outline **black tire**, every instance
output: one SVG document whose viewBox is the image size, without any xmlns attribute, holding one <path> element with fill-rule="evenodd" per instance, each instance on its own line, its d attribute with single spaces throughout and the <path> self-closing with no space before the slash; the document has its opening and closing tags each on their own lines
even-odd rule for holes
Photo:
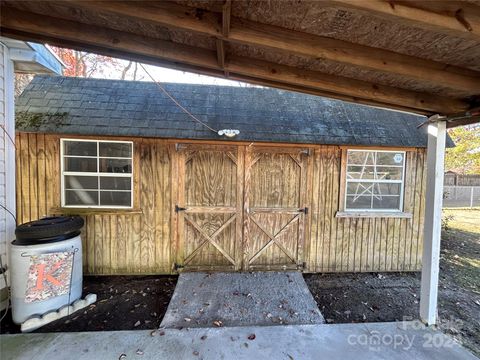
<svg viewBox="0 0 480 360">
<path fill-rule="evenodd" d="M 84 224 L 83 218 L 76 216 L 61 216 L 57 217 L 48 217 L 19 225 L 15 230 L 16 240 L 21 242 L 23 240 L 46 240 L 54 238 L 61 238 L 68 237 L 69 234 L 79 233 Z"/>
</svg>

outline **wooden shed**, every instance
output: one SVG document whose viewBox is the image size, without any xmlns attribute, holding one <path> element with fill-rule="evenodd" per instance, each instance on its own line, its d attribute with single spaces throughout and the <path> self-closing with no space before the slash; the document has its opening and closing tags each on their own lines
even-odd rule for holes
<svg viewBox="0 0 480 360">
<path fill-rule="evenodd" d="M 89 274 L 161 274 L 199 270 L 252 270 L 297 269 L 307 272 L 417 271 L 421 268 L 425 183 L 426 131 L 421 125 L 424 117 L 276 89 L 182 84 L 165 84 L 167 91 L 210 129 L 196 122 L 160 91 L 155 83 L 55 77 L 36 77 L 19 98 L 17 104 L 17 220 L 21 223 L 54 214 L 80 214 L 87 222 L 82 234 L 85 272 Z M 232 138 L 219 135 L 221 129 L 238 129 L 240 133 Z"/>
</svg>

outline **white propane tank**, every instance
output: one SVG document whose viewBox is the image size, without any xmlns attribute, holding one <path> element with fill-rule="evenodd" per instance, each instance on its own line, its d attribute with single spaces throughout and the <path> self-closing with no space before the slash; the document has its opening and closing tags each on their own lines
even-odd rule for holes
<svg viewBox="0 0 480 360">
<path fill-rule="evenodd" d="M 34 316 L 40 316 L 52 311 L 55 311 L 80 299 L 82 294 L 82 246 L 79 228 L 75 230 L 46 239 L 26 240 L 20 241 L 17 233 L 17 240 L 13 241 L 10 247 L 11 289 L 12 317 L 15 324 L 20 324 Z"/>
</svg>

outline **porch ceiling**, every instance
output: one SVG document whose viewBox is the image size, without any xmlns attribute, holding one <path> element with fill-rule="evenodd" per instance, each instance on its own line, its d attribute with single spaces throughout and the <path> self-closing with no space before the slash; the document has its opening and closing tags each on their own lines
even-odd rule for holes
<svg viewBox="0 0 480 360">
<path fill-rule="evenodd" d="M 415 1 L 348 0 L 322 1 L 293 0 L 265 1 L 165 1 L 164 2 L 71 1 L 1 1 L 1 34 L 8 37 L 45 42 L 154 64 L 171 68 L 238 80 L 350 101 L 430 115 L 435 113 L 452 114 L 478 107 L 480 100 L 480 0 L 423 2 Z"/>
</svg>

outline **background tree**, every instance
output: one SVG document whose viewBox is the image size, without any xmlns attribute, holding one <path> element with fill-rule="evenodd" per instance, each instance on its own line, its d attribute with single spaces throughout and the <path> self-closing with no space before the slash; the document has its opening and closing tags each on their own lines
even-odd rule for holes
<svg viewBox="0 0 480 360">
<path fill-rule="evenodd" d="M 460 174 L 480 174 L 480 125 L 473 125 L 471 126 L 467 126 L 450 129 L 448 133 L 455 143 L 457 147 L 447 149 L 445 161 L 445 171 L 453 171 Z"/>
<path fill-rule="evenodd" d="M 88 77 L 110 77 L 121 70 L 124 66 L 120 60 L 106 56 L 70 49 L 54 47 L 50 47 L 65 65 L 63 73 L 64 76 Z"/>
<path fill-rule="evenodd" d="M 15 73 L 14 90 L 14 95 L 15 99 L 20 95 L 33 78 L 33 74 L 23 73 Z"/>
</svg>

